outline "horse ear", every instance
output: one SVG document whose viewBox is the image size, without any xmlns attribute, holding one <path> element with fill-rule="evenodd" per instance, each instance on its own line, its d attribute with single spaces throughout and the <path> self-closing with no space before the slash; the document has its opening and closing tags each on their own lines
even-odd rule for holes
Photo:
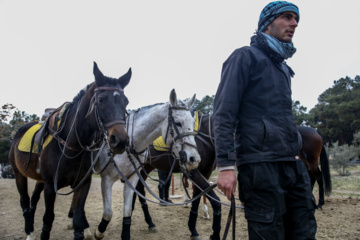
<svg viewBox="0 0 360 240">
<path fill-rule="evenodd" d="M 102 85 L 103 80 L 102 82 L 103 78 L 104 80 L 104 75 L 102 73 L 99 69 L 95 61 L 94 62 L 93 73 L 95 77 L 95 81 L 99 84 L 97 85 Z"/>
<path fill-rule="evenodd" d="M 175 90 L 176 89 L 172 89 L 172 90 L 170 94 L 170 102 L 172 106 L 176 106 L 177 104 L 177 96 Z"/>
<path fill-rule="evenodd" d="M 130 80 L 132 75 L 132 71 L 130 67 L 128 71 L 128 72 L 122 76 L 118 79 L 119 82 L 121 87 L 124 89 L 128 84 Z"/>
<path fill-rule="evenodd" d="M 193 105 L 196 98 L 196 94 L 194 94 L 192 98 L 187 100 L 186 103 L 188 106 L 188 108 L 191 108 L 192 104 Z"/>
</svg>

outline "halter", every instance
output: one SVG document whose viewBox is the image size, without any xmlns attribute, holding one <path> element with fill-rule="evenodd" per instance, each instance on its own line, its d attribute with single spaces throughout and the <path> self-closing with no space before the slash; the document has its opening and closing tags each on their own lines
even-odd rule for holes
<svg viewBox="0 0 360 240">
<path fill-rule="evenodd" d="M 189 136 L 193 136 L 196 134 L 193 132 L 186 132 L 182 134 L 180 134 L 178 127 L 175 123 L 174 118 L 172 114 L 172 109 L 178 110 L 182 110 L 189 111 L 189 109 L 185 107 L 169 107 L 168 116 L 168 125 L 164 141 L 167 142 L 168 133 L 170 132 L 171 138 L 172 136 L 172 141 L 170 145 L 170 149 L 172 149 L 173 144 L 178 140 L 180 139 L 181 140 L 185 137 Z M 181 150 L 179 153 L 180 161 L 183 165 L 184 164 L 186 160 L 186 154 L 184 151 L 184 146 L 187 145 L 196 149 L 197 149 L 197 146 L 189 143 L 187 142 L 182 141 L 181 146 Z M 176 133 L 176 134 L 175 138 L 174 136 L 174 129 Z M 183 169 L 182 165 L 181 168 Z"/>
<path fill-rule="evenodd" d="M 87 113 L 85 118 L 90 115 L 95 108 L 95 118 L 102 137 L 95 141 L 92 145 L 88 146 L 83 146 L 81 143 L 76 126 L 77 121 L 76 121 L 79 110 L 82 102 L 82 97 L 78 104 L 73 122 L 71 127 L 69 131 L 69 136 L 75 124 L 75 129 L 74 129 L 77 140 L 79 145 L 80 145 L 81 151 L 74 156 L 75 157 L 70 157 L 65 154 L 65 148 L 72 150 L 74 150 L 67 145 L 68 138 L 64 141 L 58 141 L 62 144 L 65 146 L 62 150 L 62 154 L 59 160 L 56 171 L 54 185 L 55 192 L 60 195 L 68 195 L 75 191 L 87 178 L 92 172 L 92 170 L 99 158 L 100 153 L 96 155 L 95 159 L 93 159 L 92 153 L 96 151 L 101 151 L 103 148 L 106 142 L 109 147 L 109 144 L 107 135 L 107 131 L 104 127 L 108 128 L 116 124 L 126 124 L 125 120 L 122 119 L 113 121 L 104 125 L 99 115 L 96 103 L 97 103 L 98 91 L 110 91 L 123 92 L 125 91 L 121 88 L 103 87 L 99 87 L 94 89 L 94 94 L 90 101 L 90 105 Z M 74 158 L 80 155 L 84 151 L 91 152 L 92 165 L 91 166 L 83 178 L 70 192 L 66 193 L 58 193 L 57 189 L 58 175 L 58 171 L 60 164 L 62 156 L 64 155 L 68 158 Z M 96 147 L 102 140 L 103 142 L 102 146 L 99 148 Z M 77 176 L 74 183 L 77 181 Z M 82 157 L 81 166 L 83 159 Z M 65 121 L 64 123 L 63 127 L 65 125 Z"/>
</svg>

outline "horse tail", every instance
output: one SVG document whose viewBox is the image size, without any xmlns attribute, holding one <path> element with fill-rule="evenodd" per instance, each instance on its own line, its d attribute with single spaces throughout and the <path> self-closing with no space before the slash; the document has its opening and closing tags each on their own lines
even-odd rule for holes
<svg viewBox="0 0 360 240">
<path fill-rule="evenodd" d="M 322 174 L 323 179 L 324 181 L 325 193 L 328 197 L 329 196 L 332 190 L 332 186 L 331 179 L 330 171 L 329 162 L 325 148 L 325 147 L 323 144 L 320 156 L 320 163 Z"/>
</svg>

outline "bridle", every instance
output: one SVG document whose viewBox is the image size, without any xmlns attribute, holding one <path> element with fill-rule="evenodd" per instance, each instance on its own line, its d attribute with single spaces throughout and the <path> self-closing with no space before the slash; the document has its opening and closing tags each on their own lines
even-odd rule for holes
<svg viewBox="0 0 360 240">
<path fill-rule="evenodd" d="M 192 147 L 196 149 L 197 149 L 197 146 L 193 144 L 186 142 L 183 141 L 183 138 L 189 136 L 195 136 L 195 132 L 186 132 L 182 134 L 181 134 L 179 130 L 179 126 L 176 125 L 173 115 L 173 109 L 178 110 L 190 111 L 188 110 L 190 109 L 186 107 L 174 106 L 169 106 L 168 109 L 168 123 L 164 141 L 167 142 L 169 132 L 172 139 L 171 143 L 170 144 L 169 149 L 172 149 L 173 145 L 179 140 L 181 140 L 181 151 L 179 152 L 179 156 L 175 156 L 177 160 L 181 160 L 179 161 L 184 164 L 186 161 L 186 154 L 184 150 L 185 145 Z M 136 112 L 135 111 L 132 118 L 132 122 L 131 137 L 130 149 L 129 149 L 132 154 L 138 155 L 147 150 L 145 149 L 144 149 L 139 152 L 136 151 L 133 142 L 133 135 L 135 120 L 135 116 Z M 128 124 L 127 125 L 127 132 L 131 132 L 129 130 L 130 123 Z M 129 120 L 130 120 L 130 115 L 128 116 Z M 176 132 L 176 137 L 175 135 Z"/>
<path fill-rule="evenodd" d="M 94 94 L 90 101 L 90 105 L 87 113 L 85 117 L 86 118 L 95 108 L 95 118 L 99 129 L 102 133 L 104 136 L 104 138 L 108 144 L 109 145 L 107 137 L 107 131 L 106 129 L 111 127 L 112 126 L 117 124 L 121 124 L 125 125 L 126 123 L 125 119 L 118 119 L 105 124 L 104 125 L 100 117 L 97 106 L 98 98 L 98 94 L 96 94 L 100 91 L 109 91 L 118 92 L 120 93 L 125 91 L 121 88 L 105 87 L 99 87 L 94 90 Z"/>
<path fill-rule="evenodd" d="M 179 151 L 179 156 L 178 158 L 174 152 L 175 158 L 180 161 L 181 165 L 181 168 L 184 168 L 184 165 L 187 159 L 186 154 L 184 150 L 185 145 L 189 146 L 193 148 L 197 149 L 197 146 L 193 144 L 186 142 L 183 141 L 183 138 L 189 136 L 195 136 L 195 132 L 186 132 L 182 134 L 180 132 L 178 127 L 175 122 L 173 115 L 173 109 L 178 110 L 182 110 L 189 111 L 189 109 L 185 107 L 181 107 L 175 106 L 177 107 L 169 107 L 168 110 L 168 124 L 166 133 L 164 141 L 167 142 L 168 132 L 172 138 L 172 140 L 169 149 L 171 150 L 173 146 L 176 141 L 181 140 L 181 151 Z M 174 136 L 174 129 L 176 133 L 176 136 Z"/>
<path fill-rule="evenodd" d="M 97 105 L 98 99 L 98 91 L 109 91 L 120 92 L 118 93 L 125 91 L 121 88 L 105 87 L 99 87 L 95 88 L 93 97 L 91 98 L 89 108 L 85 117 L 86 118 L 93 112 L 94 112 L 97 125 L 100 132 L 100 136 L 97 140 L 95 139 L 91 142 L 94 142 L 89 146 L 85 146 L 81 143 L 79 135 L 77 129 L 77 118 L 83 98 L 81 98 L 78 104 L 74 118 L 68 135 L 66 141 L 60 141 L 57 135 L 62 130 L 65 125 L 66 120 L 65 120 L 62 128 L 58 131 L 54 132 L 54 139 L 56 135 L 59 145 L 61 150 L 60 143 L 65 146 L 62 149 L 62 154 L 59 159 L 56 171 L 54 183 L 54 188 L 56 193 L 60 195 L 68 195 L 75 191 L 79 186 L 81 186 L 92 172 L 92 170 L 99 159 L 100 153 L 106 144 L 109 146 L 108 138 L 106 129 L 116 124 L 126 124 L 126 121 L 123 119 L 116 120 L 109 123 L 104 124 L 100 117 Z M 91 165 L 87 172 L 80 182 L 68 193 L 59 193 L 57 190 L 58 172 L 62 157 L 64 156 L 70 159 L 78 157 L 78 156 L 85 151 L 91 153 Z M 73 148 L 69 147 L 67 143 L 71 132 L 73 128 L 79 145 L 81 149 L 76 155 L 71 157 L 65 154 L 65 147 L 73 151 L 75 150 Z M 82 157 L 81 163 L 78 174 L 74 182 L 75 183 L 78 179 L 81 167 L 84 159 Z M 93 153 L 99 151 L 94 160 L 93 157 Z M 100 148 L 96 146 L 101 142 L 103 142 Z"/>
</svg>

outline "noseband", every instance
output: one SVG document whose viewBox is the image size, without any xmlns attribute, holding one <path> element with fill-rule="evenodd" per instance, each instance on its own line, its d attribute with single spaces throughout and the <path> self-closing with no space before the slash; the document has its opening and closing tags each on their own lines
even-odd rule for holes
<svg viewBox="0 0 360 240">
<path fill-rule="evenodd" d="M 165 138 L 165 143 L 167 142 L 167 138 L 169 131 L 172 138 L 172 141 L 169 149 L 172 149 L 173 144 L 178 140 L 180 139 L 181 141 L 184 137 L 191 136 L 195 136 L 195 132 L 187 132 L 182 134 L 181 135 L 177 125 L 175 123 L 174 118 L 172 112 L 173 109 L 178 110 L 182 110 L 189 111 L 189 109 L 185 107 L 169 107 L 168 116 L 168 125 Z M 186 154 L 184 150 L 185 145 L 187 145 L 196 149 L 197 149 L 197 146 L 189 143 L 187 142 L 182 141 L 181 146 L 181 150 L 179 153 L 180 157 L 180 161 L 183 165 L 186 161 Z M 175 138 L 174 136 L 174 129 L 176 133 L 176 134 Z"/>
</svg>

